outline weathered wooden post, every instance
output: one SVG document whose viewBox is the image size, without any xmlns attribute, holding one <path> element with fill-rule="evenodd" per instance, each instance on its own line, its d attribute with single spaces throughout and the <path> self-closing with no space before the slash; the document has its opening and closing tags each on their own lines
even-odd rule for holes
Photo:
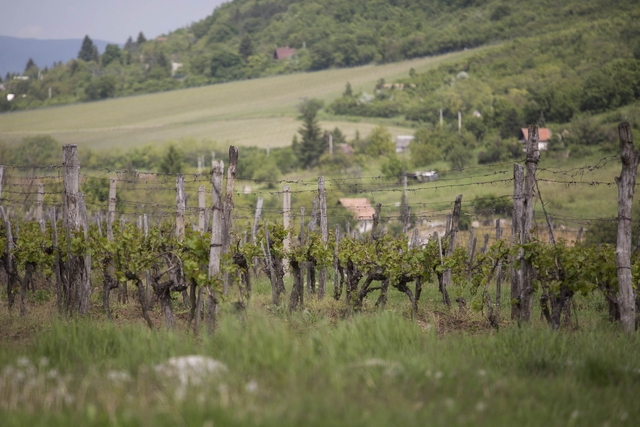
<svg viewBox="0 0 640 427">
<path fill-rule="evenodd" d="M 78 307 L 78 303 L 79 291 L 82 286 L 82 280 L 83 270 L 81 257 L 72 254 L 71 249 L 71 238 L 73 233 L 79 231 L 80 225 L 78 209 L 79 173 L 80 166 L 77 155 L 77 145 L 63 145 L 64 188 L 65 224 L 67 235 L 67 248 L 68 254 L 67 263 L 67 277 L 65 301 L 65 305 L 68 315 L 72 314 Z"/>
<path fill-rule="evenodd" d="M 206 203 L 205 196 L 205 187 L 201 185 L 198 188 L 198 229 L 200 234 L 206 233 L 206 227 L 205 214 L 206 206 L 205 208 Z"/>
<path fill-rule="evenodd" d="M 2 204 L 2 185 L 4 173 L 4 165 L 0 165 L 0 207 Z"/>
<path fill-rule="evenodd" d="M 318 192 L 320 208 L 320 223 L 322 240 L 325 248 L 328 243 L 328 229 L 327 214 L 326 197 L 325 180 L 323 175 L 318 180 Z M 321 300 L 325 297 L 326 289 L 326 281 L 327 271 L 326 267 L 322 267 L 319 273 L 318 290 L 318 299 Z"/>
<path fill-rule="evenodd" d="M 339 300 L 342 292 L 342 289 L 340 277 L 340 262 L 338 257 L 339 253 L 339 249 L 341 238 L 341 231 L 339 225 L 336 225 L 335 230 L 335 235 L 334 260 L 333 264 L 334 276 L 334 299 Z"/>
<path fill-rule="evenodd" d="M 88 313 L 90 300 L 91 288 L 91 254 L 87 253 L 84 257 L 84 268 L 82 281 L 80 282 L 78 302 L 79 300 L 79 313 L 82 315 Z M 83 192 L 78 192 L 78 207 L 84 234 L 84 239 L 87 240 L 88 236 L 89 226 Z"/>
<path fill-rule="evenodd" d="M 117 180 L 113 178 L 110 179 L 109 196 L 108 204 L 107 221 L 107 237 L 108 241 L 113 241 L 113 225 L 115 221 L 116 197 L 116 190 Z"/>
<path fill-rule="evenodd" d="M 447 252 L 448 257 L 452 256 L 454 252 L 458 228 L 459 219 L 461 211 L 461 205 L 462 195 L 458 195 L 455 200 L 453 212 L 451 215 L 451 227 L 449 235 L 449 246 Z M 443 298 L 443 302 L 448 306 L 450 306 L 450 301 L 447 289 L 451 284 L 452 276 L 452 272 L 450 268 L 444 271 L 443 276 L 441 291 Z"/>
<path fill-rule="evenodd" d="M 307 291 L 309 295 L 314 294 L 316 290 L 315 283 L 315 275 L 316 271 L 315 267 L 316 265 L 314 261 L 306 261 L 307 275 Z M 312 211 L 309 222 L 308 226 L 308 230 L 309 236 L 315 232 L 317 224 L 318 200 L 315 196 L 312 203 Z"/>
<path fill-rule="evenodd" d="M 501 295 L 502 271 L 502 261 L 499 261 L 497 266 L 496 275 L 496 310 L 499 317 L 500 313 Z M 501 223 L 500 219 L 496 219 L 496 241 L 501 240 L 502 236 L 502 232 Z M 486 235 L 487 239 L 485 241 L 485 247 L 488 240 L 488 235 Z"/>
<path fill-rule="evenodd" d="M 527 154 L 525 162 L 526 172 L 524 185 L 523 226 L 522 230 L 524 237 L 524 243 L 529 243 L 532 239 L 531 231 L 533 226 L 533 217 L 535 177 L 540 155 L 538 144 L 538 126 L 529 126 L 528 133 L 527 150 Z M 532 262 L 523 258 L 522 267 L 522 283 L 520 303 L 520 320 L 526 323 L 530 321 L 533 297 L 533 286 L 534 270 Z"/>
<path fill-rule="evenodd" d="M 184 187 L 184 174 L 177 174 L 176 177 L 176 236 L 179 241 L 183 241 L 185 233 L 185 215 L 186 205 Z"/>
<path fill-rule="evenodd" d="M 43 235 L 45 231 L 45 226 L 43 217 L 44 187 L 44 183 L 38 183 L 37 195 L 36 208 L 36 219 L 42 229 Z"/>
<path fill-rule="evenodd" d="M 305 208 L 303 205 L 300 209 L 300 233 L 298 238 L 300 247 L 306 245 L 305 230 Z M 307 267 L 307 263 L 303 261 L 300 264 L 300 284 L 299 297 L 300 307 L 303 307 L 304 303 L 304 295 L 305 291 L 304 288 L 305 268 Z"/>
<path fill-rule="evenodd" d="M 631 261 L 632 208 L 638 164 L 640 159 L 640 150 L 634 150 L 631 128 L 628 122 L 621 122 L 618 127 L 620 141 L 622 168 L 620 176 L 615 178 L 618 189 L 618 223 L 616 253 L 616 260 L 618 283 L 618 303 L 620 311 L 620 318 L 623 331 L 627 333 L 634 333 L 636 325 L 635 298 L 632 280 Z"/>
<path fill-rule="evenodd" d="M 519 245 L 523 242 L 523 223 L 522 219 L 524 210 L 524 169 L 522 165 L 514 164 L 514 188 L 512 220 L 511 247 Z M 521 266 L 524 251 L 520 250 L 516 259 L 512 256 L 510 265 L 511 279 L 511 318 L 514 320 L 520 318 L 522 279 L 522 269 L 513 267 L 517 265 Z"/>
<path fill-rule="evenodd" d="M 283 241 L 283 247 L 285 252 L 289 250 L 291 241 L 290 232 L 289 232 L 291 209 L 291 191 L 289 185 L 284 185 L 283 190 L 283 225 L 287 233 L 286 237 Z M 286 257 L 285 260 L 286 263 Z"/>
<path fill-rule="evenodd" d="M 222 251 L 223 220 L 222 185 L 224 170 L 224 163 L 221 161 L 213 161 L 212 186 L 212 197 L 213 201 L 212 208 L 212 225 L 210 249 L 210 256 L 208 270 L 208 275 L 209 279 L 220 275 L 220 263 Z M 207 328 L 210 333 L 214 332 L 216 320 L 216 307 L 218 302 L 217 297 L 216 290 L 207 286 L 207 305 L 206 316 Z M 196 318 L 196 333 L 199 323 L 199 309 Z M 201 307 L 202 289 L 200 291 L 198 306 Z"/>
<path fill-rule="evenodd" d="M 263 203 L 263 199 L 262 197 L 258 197 L 256 208 L 255 212 L 253 225 L 252 230 L 252 242 L 256 243 L 256 238 L 259 220 L 260 219 Z"/>
<path fill-rule="evenodd" d="M 224 255 L 228 253 L 231 237 L 234 202 L 234 187 L 236 175 L 238 158 L 238 149 L 234 146 L 229 146 L 229 166 L 227 170 L 227 180 L 223 211 L 223 223 L 222 246 L 222 254 Z M 225 273 L 224 277 L 223 294 L 228 293 L 228 275 Z"/>
</svg>

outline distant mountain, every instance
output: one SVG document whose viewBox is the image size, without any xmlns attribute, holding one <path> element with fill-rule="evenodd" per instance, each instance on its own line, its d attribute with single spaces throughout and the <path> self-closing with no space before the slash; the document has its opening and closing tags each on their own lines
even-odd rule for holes
<svg viewBox="0 0 640 427">
<path fill-rule="evenodd" d="M 22 73 L 29 59 L 32 58 L 36 64 L 41 68 L 52 66 L 54 62 L 62 61 L 64 63 L 73 58 L 76 58 L 80 49 L 83 39 L 43 40 L 27 38 L 18 38 L 6 36 L 0 36 L 0 75 L 4 79 L 7 72 L 14 73 Z M 103 53 L 107 44 L 112 42 L 100 40 L 93 40 L 94 44 L 98 47 L 99 52 Z"/>
</svg>

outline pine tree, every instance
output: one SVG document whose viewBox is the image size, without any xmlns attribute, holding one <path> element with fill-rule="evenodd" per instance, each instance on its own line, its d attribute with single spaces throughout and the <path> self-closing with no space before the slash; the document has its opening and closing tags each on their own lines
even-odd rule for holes
<svg viewBox="0 0 640 427">
<path fill-rule="evenodd" d="M 131 36 L 129 36 L 124 46 L 124 50 L 130 50 L 132 47 L 133 49 L 134 44 L 133 40 Z"/>
<path fill-rule="evenodd" d="M 30 68 L 34 67 L 38 67 L 37 66 L 33 60 L 34 59 L 30 58 L 29 59 L 25 67 L 25 74 Z"/>
<path fill-rule="evenodd" d="M 94 57 L 94 45 L 90 37 L 87 34 L 83 40 L 81 48 L 78 54 L 78 59 L 86 61 L 91 61 Z"/>
<path fill-rule="evenodd" d="M 298 131 L 301 137 L 301 141 L 297 142 L 297 138 L 293 140 L 292 148 L 300 164 L 305 168 L 309 168 L 316 165 L 319 159 L 328 147 L 328 140 L 324 137 L 316 116 L 318 111 L 322 108 L 322 101 L 316 100 L 305 100 L 298 108 L 301 113 L 301 117 L 303 121 L 302 127 Z"/>
<path fill-rule="evenodd" d="M 140 45 L 146 42 L 147 40 L 142 32 L 140 32 L 137 39 L 137 44 Z"/>
</svg>

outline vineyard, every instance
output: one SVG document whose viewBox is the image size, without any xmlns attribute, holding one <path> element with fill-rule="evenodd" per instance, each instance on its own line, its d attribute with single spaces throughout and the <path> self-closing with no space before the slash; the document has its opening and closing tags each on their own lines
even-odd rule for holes
<svg viewBox="0 0 640 427">
<path fill-rule="evenodd" d="M 103 314 L 111 319 L 110 303 L 114 292 L 121 303 L 136 295 L 142 317 L 152 329 L 149 312 L 158 302 L 169 330 L 175 326 L 174 301 L 179 294 L 189 309 L 188 323 L 197 333 L 203 320 L 213 333 L 220 304 L 231 304 L 249 310 L 253 279 L 265 276 L 271 283 L 272 305 L 285 307 L 291 312 L 304 308 L 305 300 L 331 298 L 343 303 L 343 316 L 363 310 L 369 297 L 375 297 L 374 307 L 384 308 L 390 291 L 406 295 L 412 317 L 417 315 L 423 287 L 436 286 L 446 307 L 456 302 L 461 312 L 469 308 L 484 313 L 489 326 L 500 327 L 502 306 L 510 311 L 510 320 L 528 323 L 534 299 L 538 299 L 542 315 L 553 329 L 571 325 L 573 295 L 598 295 L 606 301 L 611 322 L 625 319 L 626 330 L 635 325 L 635 308 L 640 300 L 619 298 L 620 270 L 629 271 L 634 284 L 640 277 L 640 257 L 637 251 L 629 252 L 628 267 L 620 266 L 614 245 L 584 243 L 582 226 L 569 239 L 556 238 L 553 216 L 546 210 L 540 183 L 611 185 L 603 182 L 535 178 L 539 155 L 532 138 L 524 167 L 515 164 L 513 178 L 489 176 L 489 180 L 474 177 L 474 185 L 513 185 L 513 195 L 500 196 L 502 211 L 490 211 L 496 218 L 494 237 L 486 233 L 480 245 L 471 225 L 468 238 L 460 230 L 463 195 L 456 197 L 452 210 L 427 207 L 412 215 L 405 175 L 404 186 L 390 185 L 366 188 L 361 179 L 349 184 L 349 177 L 329 183 L 347 193 L 404 191 L 399 209 L 384 216 L 381 202 L 376 205 L 370 232 L 351 231 L 352 218 L 327 203 L 327 184 L 322 176 L 315 182 L 291 181 L 274 193 L 283 204 L 269 210 L 281 212 L 281 217 L 262 212 L 264 197 L 258 197 L 253 216 L 234 213 L 234 198 L 248 195 L 235 190 L 238 150 L 231 146 L 224 192 L 224 162 L 213 160 L 211 174 L 176 175 L 131 171 L 103 171 L 81 174 L 75 146 L 64 146 L 64 163 L 28 169 L 7 165 L 3 166 L 3 226 L 0 248 L 8 309 L 18 306 L 21 315 L 27 314 L 26 294 L 45 291 L 55 295 L 59 312 L 67 317 L 89 313 L 92 295 L 100 288 Z M 416 223 L 439 218 L 446 218 L 445 225 L 426 237 Z M 300 206 L 299 217 L 292 211 L 291 198 L 313 194 L 313 207 Z M 167 190 L 175 191 L 175 207 L 153 196 Z M 197 188 L 198 207 L 187 207 L 188 194 Z M 444 181 L 429 183 L 433 188 L 465 186 Z M 588 168 L 594 170 L 620 157 L 612 156 Z M 552 172 L 573 178 L 586 170 Z M 542 206 L 542 215 L 534 215 L 533 204 Z M 122 192 L 136 201 L 116 196 L 117 187 Z M 582 224 L 597 224 L 598 219 L 582 219 Z M 511 228 L 502 232 L 511 212 Z M 502 286 L 510 290 L 508 299 L 503 297 Z M 625 230 L 630 245 L 631 223 Z M 212 194 L 212 203 L 206 204 L 206 193 Z M 403 229 L 393 234 L 394 222 Z M 247 228 L 239 225 L 247 218 Z"/>
<path fill-rule="evenodd" d="M 640 256 L 630 237 L 639 233 L 630 213 L 638 159 L 627 123 L 619 126 L 622 153 L 581 168 L 545 168 L 536 149 L 537 128 L 529 129 L 526 158 L 511 171 L 468 171 L 466 179 L 451 173 L 434 182 L 410 184 L 405 179 L 349 177 L 257 182 L 237 176 L 238 148 L 230 147 L 227 163 L 213 159 L 211 173 L 175 174 L 114 170 L 81 170 L 74 145 L 63 146 L 63 163 L 26 168 L 19 165 L 0 166 L 1 259 L 3 346 L 0 356 L 0 412 L 8 425 L 69 425 L 215 425 L 387 425 L 400 422 L 404 425 L 511 425 L 632 425 L 639 415 L 635 400 L 640 370 L 635 332 Z M 604 200 L 615 184 L 620 188 L 618 219 L 571 216 L 549 210 L 544 198 L 553 184 L 572 192 L 584 185 Z M 363 227 L 350 211 L 337 204 L 337 196 L 402 195 L 398 205 L 381 196 L 372 208 L 371 225 Z M 415 201 L 422 191 L 485 187 L 504 189 L 505 195 L 476 196 L 469 202 L 461 194 L 449 202 Z M 594 181 L 589 174 L 622 161 L 623 168 L 615 182 Z M 616 244 L 594 243 L 589 233 L 617 228 Z"/>
</svg>

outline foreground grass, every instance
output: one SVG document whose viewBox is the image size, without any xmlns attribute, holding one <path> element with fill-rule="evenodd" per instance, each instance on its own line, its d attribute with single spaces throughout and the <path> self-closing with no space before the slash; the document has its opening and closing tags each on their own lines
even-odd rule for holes
<svg viewBox="0 0 640 427">
<path fill-rule="evenodd" d="M 126 306 L 119 309 L 116 323 L 106 323 L 97 317 L 42 325 L 42 318 L 12 319 L 4 330 L 22 330 L 30 339 L 13 341 L 5 334 L 0 352 L 0 415 L 3 426 L 42 425 L 208 426 L 213 425 L 370 425 L 521 425 L 525 426 L 606 425 L 634 425 L 640 417 L 637 395 L 640 390 L 640 343 L 637 338 L 619 334 L 616 328 L 597 321 L 593 303 L 579 302 L 582 330 L 554 333 L 535 322 L 529 329 L 507 324 L 497 332 L 485 328 L 477 315 L 464 318 L 443 312 L 439 314 L 464 326 L 448 333 L 437 321 L 440 308 L 432 291 L 427 292 L 420 320 L 412 322 L 403 311 L 407 302 L 394 293 L 386 312 L 368 311 L 345 320 L 337 317 L 336 303 L 310 303 L 303 313 L 289 315 L 265 303 L 267 289 L 261 285 L 249 311 L 240 314 L 224 310 L 215 335 L 195 337 L 181 328 L 173 332 L 151 331 L 137 321 L 124 321 Z M 227 371 L 210 375 L 200 370 L 188 385 L 153 368 L 159 364 L 180 355 L 204 355 L 226 364 Z M 32 324 L 41 325 L 29 333 Z"/>
</svg>

